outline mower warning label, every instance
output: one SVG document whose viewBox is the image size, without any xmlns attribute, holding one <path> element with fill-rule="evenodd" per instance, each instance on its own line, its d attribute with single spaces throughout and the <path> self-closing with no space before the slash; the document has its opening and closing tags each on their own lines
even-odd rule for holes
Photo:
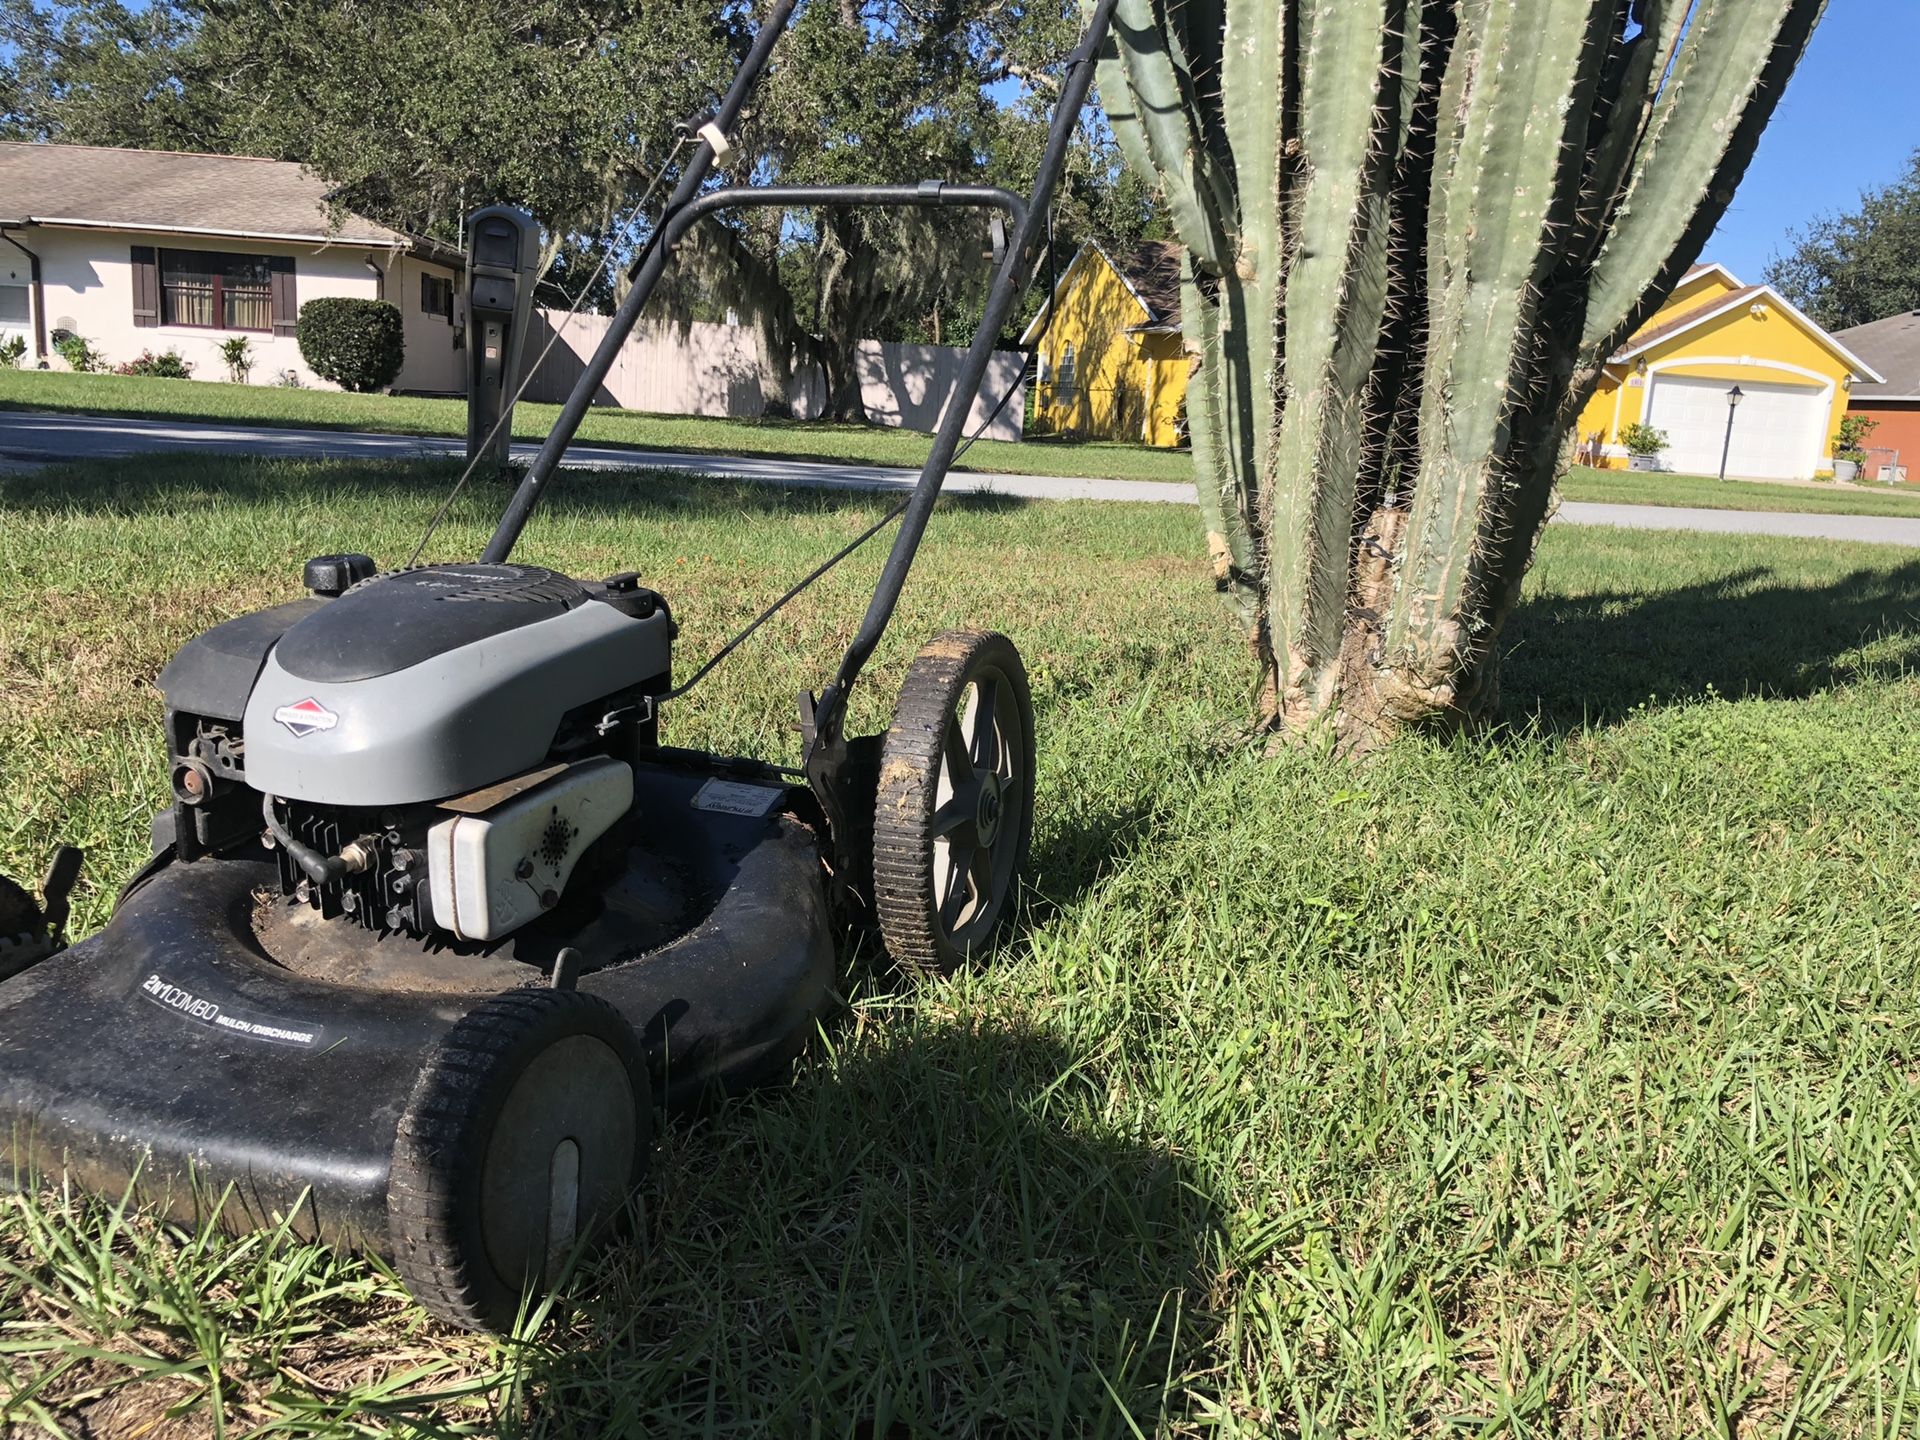
<svg viewBox="0 0 1920 1440">
<path fill-rule="evenodd" d="M 757 818 L 765 817 L 780 804 L 786 792 L 781 788 L 711 778 L 705 782 L 692 800 L 692 807 L 706 811 Z"/>
<path fill-rule="evenodd" d="M 164 980 L 156 974 L 150 974 L 140 987 L 140 992 L 155 1003 L 207 1027 L 243 1038 L 306 1049 L 318 1047 L 324 1039 L 323 1027 L 302 1022 L 241 1014 L 219 1002 L 200 996 Z"/>
</svg>

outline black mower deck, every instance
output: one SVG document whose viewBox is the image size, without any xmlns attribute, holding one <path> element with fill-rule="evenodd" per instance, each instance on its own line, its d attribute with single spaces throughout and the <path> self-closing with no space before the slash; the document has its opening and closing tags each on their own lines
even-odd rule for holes
<svg viewBox="0 0 1920 1440">
<path fill-rule="evenodd" d="M 65 1171 L 85 1188 L 116 1195 L 137 1175 L 140 1194 L 187 1222 L 233 1186 L 223 1223 L 245 1229 L 300 1210 L 294 1228 L 344 1246 L 387 1253 L 387 1182 L 397 1123 L 425 1059 L 458 1019 L 491 994 L 542 982 L 562 943 L 582 952 L 579 988 L 614 1003 L 642 1038 L 654 1076 L 654 1094 L 672 1109 L 779 1078 L 831 1001 L 836 953 L 815 835 L 789 813 L 735 814 L 782 798 L 764 781 L 695 799 L 717 771 L 646 764 L 635 770 L 639 833 L 624 870 L 592 902 L 592 913 L 557 914 L 498 946 L 466 952 L 310 923 L 304 909 L 279 898 L 272 856 L 157 865 L 129 892 L 102 933 L 0 985 L 0 1138 L 12 1137 L 0 1182 Z M 337 961 L 326 949 L 332 934 L 350 941 Z"/>
<path fill-rule="evenodd" d="M 81 852 L 63 846 L 42 886 L 44 910 L 21 892 L 1 897 L 0 1114 L 0 1185 L 57 1176 L 110 1197 L 129 1189 L 178 1218 L 250 1230 L 285 1217 L 297 1233 L 387 1256 L 420 1301 L 453 1324 L 503 1327 L 522 1297 L 550 1283 L 571 1246 L 611 1226 L 645 1173 L 654 1102 L 683 1109 L 711 1093 L 779 1080 L 831 1003 L 838 947 L 824 876 L 862 899 L 897 965 L 943 975 L 984 955 L 1016 902 L 1034 811 L 1034 718 L 1025 669 L 1012 642 L 994 632 L 948 632 L 915 655 L 885 735 L 848 735 L 848 699 L 888 628 L 1004 331 L 1033 272 L 1117 0 L 1097 0 L 1065 73 L 1030 196 L 969 184 L 707 185 L 797 0 L 771 0 L 737 74 L 706 118 L 612 318 L 476 561 L 378 571 L 367 554 L 314 556 L 302 572 L 312 599 L 231 620 L 189 643 L 161 675 L 175 827 L 100 934 L 52 958 Z M 674 621 L 664 599 L 627 571 L 592 585 L 510 560 L 515 546 L 679 244 L 708 214 L 824 207 L 992 209 L 995 269 L 980 323 L 911 494 L 673 686 Z M 891 524 L 897 528 L 863 615 L 828 683 L 799 697 L 805 781 L 791 786 L 771 767 L 657 748 L 659 706 L 678 702 L 776 613 Z M 473 217 L 472 306 L 492 356 L 509 354 L 533 294 L 533 218 L 491 207 Z M 467 387 L 495 412 L 471 425 L 468 477 L 506 430 L 506 376 L 497 368 Z M 1008 386 L 973 438 L 1021 391 Z"/>
</svg>

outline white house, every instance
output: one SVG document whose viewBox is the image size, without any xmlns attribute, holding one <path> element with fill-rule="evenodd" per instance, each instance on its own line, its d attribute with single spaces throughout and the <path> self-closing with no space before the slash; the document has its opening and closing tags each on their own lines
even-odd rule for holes
<svg viewBox="0 0 1920 1440">
<path fill-rule="evenodd" d="M 199 379 L 226 379 L 220 344 L 238 334 L 251 340 L 253 383 L 271 383 L 291 370 L 303 385 L 327 386 L 304 365 L 293 334 L 300 304 L 323 295 L 386 299 L 400 308 L 404 323 L 405 359 L 395 389 L 456 394 L 464 388 L 459 253 L 445 245 L 406 235 L 329 205 L 328 186 L 293 163 L 252 158 L 0 141 L 0 343 L 15 333 L 27 339 L 26 365 L 60 364 L 53 347 L 62 331 L 81 335 L 112 366 L 147 352 L 178 351 Z"/>
</svg>

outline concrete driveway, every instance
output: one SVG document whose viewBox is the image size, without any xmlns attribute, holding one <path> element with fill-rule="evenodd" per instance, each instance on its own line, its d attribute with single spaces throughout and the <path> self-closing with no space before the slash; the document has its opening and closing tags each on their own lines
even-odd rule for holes
<svg viewBox="0 0 1920 1440">
<path fill-rule="evenodd" d="M 1556 518 L 1570 523 L 1651 530 L 1681 530 L 1809 538 L 1920 547 L 1920 518 L 1743 511 L 1578 502 L 1564 502 Z"/>
<path fill-rule="evenodd" d="M 0 411 L 0 468 L 166 452 L 240 453 L 301 458 L 405 460 L 454 458 L 463 452 L 460 440 L 440 437 Z M 1555 517 L 1563 523 L 1644 529 L 1783 536 L 1920 547 L 1920 518 L 1776 513 L 1566 502 Z M 567 454 L 570 469 L 646 469 L 722 476 L 784 486 L 859 489 L 902 489 L 911 485 L 917 473 L 906 469 L 757 457 L 735 457 L 576 444 Z M 956 493 L 991 493 L 1038 499 L 1194 504 L 1193 486 L 1175 483 L 958 472 L 951 474 L 944 489 Z M 514 458 L 530 461 L 538 446 L 515 444 Z"/>
</svg>

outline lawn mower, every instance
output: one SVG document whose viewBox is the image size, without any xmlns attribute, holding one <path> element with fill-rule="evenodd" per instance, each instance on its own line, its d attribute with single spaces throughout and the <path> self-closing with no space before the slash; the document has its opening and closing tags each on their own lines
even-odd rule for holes
<svg viewBox="0 0 1920 1440">
<path fill-rule="evenodd" d="M 63 932 L 80 852 L 62 847 L 36 897 L 0 884 L 0 1131 L 12 1184 L 59 1175 L 108 1196 L 132 1189 L 176 1218 L 245 1228 L 285 1222 L 297 1233 L 386 1257 L 426 1308 L 464 1327 L 502 1328 L 584 1242 L 617 1229 L 646 1168 L 656 1110 L 779 1080 L 830 1007 L 846 917 L 874 922 L 896 963 L 940 973 L 984 952 L 1011 908 L 1033 825 L 1035 736 L 1027 678 L 1013 643 L 994 633 L 947 633 L 918 652 L 885 735 L 847 736 L 845 700 L 890 619 L 999 335 L 1036 263 L 1045 214 L 1113 7 L 1103 0 L 1070 66 L 1032 196 L 967 185 L 707 188 L 705 181 L 795 4 L 779 0 L 714 115 L 685 128 L 698 141 L 632 274 L 633 286 L 478 560 L 378 570 L 366 554 L 320 555 L 304 565 L 305 597 L 225 622 L 190 641 L 159 674 L 173 802 L 153 819 L 152 858 L 125 886 L 103 931 L 67 948 Z M 802 770 L 663 745 L 660 712 L 692 686 L 673 686 L 674 615 L 667 599 L 630 572 L 586 581 L 509 557 L 676 244 L 701 217 L 732 206 L 991 206 L 1011 225 L 976 342 L 913 491 L 863 621 L 829 684 L 801 698 Z"/>
</svg>

